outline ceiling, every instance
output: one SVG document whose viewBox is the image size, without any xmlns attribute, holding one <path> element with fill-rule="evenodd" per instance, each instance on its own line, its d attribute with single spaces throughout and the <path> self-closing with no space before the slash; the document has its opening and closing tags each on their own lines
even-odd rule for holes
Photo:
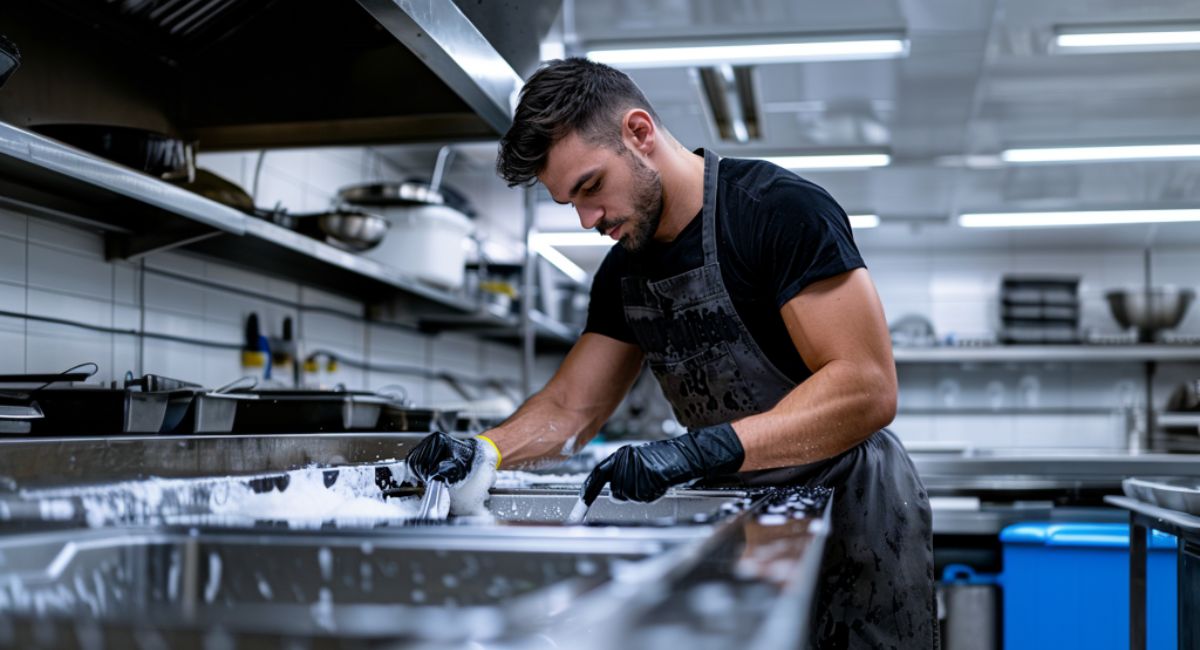
<svg viewBox="0 0 1200 650">
<path fill-rule="evenodd" d="M 1183 0 L 861 0 L 614 0 L 602 3 L 565 0 L 556 31 L 569 52 L 581 52 L 594 45 L 639 44 L 676 39 L 725 40 L 902 31 L 911 42 L 908 57 L 888 60 L 757 65 L 752 74 L 761 114 L 762 140 L 743 145 L 718 140 L 692 69 L 629 69 L 671 132 L 688 147 L 710 147 L 729 157 L 885 148 L 894 159 L 886 169 L 800 172 L 830 190 L 850 213 L 878 213 L 884 225 L 857 235 L 866 247 L 1120 246 L 1200 244 L 1200 224 L 991 232 L 967 231 L 954 224 L 958 213 L 982 211 L 1200 207 L 1200 161 L 1107 163 L 1004 166 L 997 161 L 1000 151 L 1009 147 L 1137 143 L 1200 142 L 1200 51 L 1063 55 L 1049 53 L 1055 26 L 1170 22 L 1200 23 L 1200 2 Z M 542 231 L 579 228 L 573 213 L 547 208 L 538 219 Z M 567 249 L 572 258 L 593 269 L 604 251 Z M 389 153 L 404 165 L 429 155 L 396 149 Z M 476 169 L 485 177 L 486 163 Z"/>
</svg>

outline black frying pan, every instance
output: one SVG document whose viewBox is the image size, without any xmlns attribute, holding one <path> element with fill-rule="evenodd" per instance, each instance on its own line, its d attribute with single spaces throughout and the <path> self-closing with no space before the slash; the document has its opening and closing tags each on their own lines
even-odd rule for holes
<svg viewBox="0 0 1200 650">
<path fill-rule="evenodd" d="M 188 179 L 192 174 L 191 154 L 188 145 L 182 140 L 154 131 L 132 127 L 95 124 L 62 123 L 34 125 L 30 127 L 33 131 L 96 155 L 159 178 L 171 180 Z"/>
<path fill-rule="evenodd" d="M 19 68 L 21 61 L 21 56 L 16 44 L 3 35 L 0 35 L 0 88 L 4 85 L 14 72 Z"/>
</svg>

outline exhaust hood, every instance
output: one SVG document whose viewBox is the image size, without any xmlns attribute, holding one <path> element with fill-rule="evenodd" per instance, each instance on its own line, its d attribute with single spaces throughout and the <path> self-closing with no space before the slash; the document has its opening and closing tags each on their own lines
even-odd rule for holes
<svg viewBox="0 0 1200 650">
<path fill-rule="evenodd" d="M 49 122 L 91 122 L 150 128 L 197 140 L 203 150 L 442 141 L 494 138 L 505 130 L 511 118 L 511 98 L 537 64 L 539 45 L 557 16 L 560 0 L 512 3 L 393 0 L 328 1 L 322 0 L 137 0 L 99 3 L 88 0 L 47 0 L 41 3 L 3 3 L 0 23 L 25 54 L 25 67 L 3 90 L 0 119 L 20 127 Z"/>
</svg>

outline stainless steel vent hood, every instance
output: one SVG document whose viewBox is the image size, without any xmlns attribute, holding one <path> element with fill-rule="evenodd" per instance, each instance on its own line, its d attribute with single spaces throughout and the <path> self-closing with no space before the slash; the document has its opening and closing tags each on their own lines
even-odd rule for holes
<svg viewBox="0 0 1200 650">
<path fill-rule="evenodd" d="M 48 0 L 42 3 L 3 3 L 0 24 L 26 55 L 23 68 L 0 93 L 0 119 L 20 127 L 49 122 L 111 123 L 170 132 L 199 141 L 202 150 L 459 140 L 497 137 L 510 121 L 510 97 L 538 61 L 538 46 L 558 14 L 559 0 L 513 3 L 468 0 L 359 0 L 129 0 L 103 3 L 92 0 Z"/>
</svg>

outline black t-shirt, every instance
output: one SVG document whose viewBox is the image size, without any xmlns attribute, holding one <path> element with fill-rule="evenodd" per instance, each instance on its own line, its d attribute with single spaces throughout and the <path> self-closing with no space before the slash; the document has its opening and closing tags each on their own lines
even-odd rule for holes
<svg viewBox="0 0 1200 650">
<path fill-rule="evenodd" d="M 788 377 L 799 383 L 811 374 L 792 343 L 779 309 L 811 283 L 865 266 L 855 244 L 847 214 L 824 189 L 786 170 L 765 161 L 727 158 L 720 162 L 717 201 L 717 254 L 722 277 L 738 314 L 763 353 Z M 630 273 L 634 255 L 614 244 L 594 277 L 585 332 L 599 333 L 631 344 L 637 342 L 625 318 L 621 297 L 621 279 Z M 651 241 L 635 256 L 641 274 L 654 282 L 698 268 L 703 264 L 702 219 L 699 213 L 672 242 Z"/>
</svg>

